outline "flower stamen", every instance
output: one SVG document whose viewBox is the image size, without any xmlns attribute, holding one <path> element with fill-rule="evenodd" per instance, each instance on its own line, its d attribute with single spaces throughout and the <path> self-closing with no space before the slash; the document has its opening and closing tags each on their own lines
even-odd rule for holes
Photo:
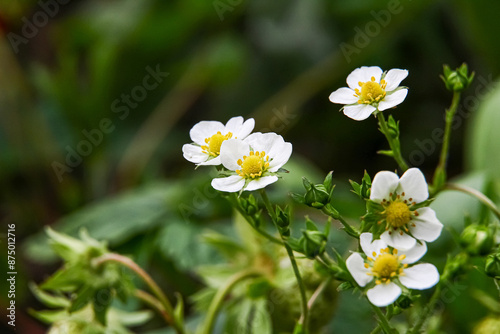
<svg viewBox="0 0 500 334">
<path fill-rule="evenodd" d="M 203 152 L 211 156 L 216 157 L 220 155 L 220 149 L 223 142 L 224 141 L 231 138 L 233 134 L 230 132 L 223 136 L 219 130 L 218 132 L 210 137 L 205 139 L 205 141 L 206 145 L 201 146 Z"/>
<path fill-rule="evenodd" d="M 242 168 L 235 171 L 241 177 L 249 179 L 253 179 L 261 177 L 264 172 L 269 168 L 269 158 L 264 151 L 259 152 L 259 151 L 253 152 L 252 150 L 248 156 L 243 156 L 243 160 L 238 158 L 237 164 Z"/>
</svg>

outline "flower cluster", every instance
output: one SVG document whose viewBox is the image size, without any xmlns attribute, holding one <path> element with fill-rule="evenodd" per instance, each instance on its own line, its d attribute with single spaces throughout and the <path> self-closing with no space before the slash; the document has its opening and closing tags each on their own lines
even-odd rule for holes
<svg viewBox="0 0 500 334">
<path fill-rule="evenodd" d="M 432 264 L 420 264 L 409 267 L 426 253 L 426 242 L 432 242 L 438 238 L 443 226 L 437 218 L 435 211 L 426 206 L 429 195 L 427 182 L 421 171 L 416 168 L 410 168 L 400 178 L 396 173 L 385 171 L 377 173 L 371 185 L 368 201 L 372 203 L 372 216 L 377 217 L 377 223 L 373 230 L 380 239 L 373 241 L 373 233 L 363 233 L 360 237 L 360 246 L 365 254 L 353 253 L 346 261 L 347 268 L 360 287 L 368 287 L 367 296 L 371 303 L 377 306 L 386 306 L 394 302 L 402 292 L 402 287 L 413 289 L 425 289 L 433 286 L 439 281 L 439 274 Z M 408 70 L 394 69 L 384 73 L 378 66 L 357 68 L 347 78 L 348 88 L 339 88 L 330 95 L 330 102 L 345 104 L 343 110 L 345 115 L 356 120 L 364 120 L 373 113 L 391 108 L 403 102 L 409 90 L 398 85 L 408 76 Z"/>
<path fill-rule="evenodd" d="M 244 122 L 243 117 L 239 116 L 230 119 L 225 125 L 216 121 L 201 121 L 190 130 L 190 136 L 193 143 L 183 145 L 184 158 L 198 165 L 220 165 L 224 167 L 223 177 L 213 179 L 212 185 L 216 190 L 228 192 L 250 191 L 260 189 L 278 180 L 278 173 L 280 169 L 290 158 L 292 151 L 292 144 L 284 141 L 282 137 L 274 133 L 251 133 L 256 122 L 251 118 Z"/>
</svg>

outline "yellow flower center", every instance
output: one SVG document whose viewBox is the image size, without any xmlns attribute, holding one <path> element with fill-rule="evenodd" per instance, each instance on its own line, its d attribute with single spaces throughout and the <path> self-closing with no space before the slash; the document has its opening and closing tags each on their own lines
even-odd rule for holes
<svg viewBox="0 0 500 334">
<path fill-rule="evenodd" d="M 251 151 L 249 156 L 243 156 L 243 160 L 239 159 L 237 163 L 241 168 L 240 170 L 236 170 L 237 174 L 244 178 L 250 178 L 252 179 L 260 177 L 267 170 L 269 166 L 269 156 L 266 156 L 265 151 L 259 152 L 260 151 L 255 152 Z"/>
<path fill-rule="evenodd" d="M 401 264 L 401 261 L 407 257 L 404 254 L 399 256 L 397 254 L 397 250 L 395 249 L 391 252 L 388 247 L 380 250 L 380 254 L 378 256 L 374 251 L 372 255 L 377 258 L 373 259 L 368 256 L 368 262 L 364 264 L 367 269 L 371 266 L 371 273 L 368 273 L 368 275 L 373 275 L 375 279 L 376 284 L 386 283 L 390 283 L 391 279 L 395 278 L 395 277 L 404 275 L 404 268 L 407 268 L 408 264 Z"/>
<path fill-rule="evenodd" d="M 396 201 L 391 203 L 386 207 L 385 212 L 386 216 L 386 220 L 389 225 L 394 228 L 398 228 L 406 225 L 411 219 L 411 213 L 407 204 L 402 202 Z"/>
<path fill-rule="evenodd" d="M 232 138 L 232 134 L 233 133 L 229 132 L 225 135 L 222 135 L 220 131 L 210 137 L 205 139 L 205 141 L 206 145 L 201 146 L 203 152 L 214 157 L 216 157 L 220 155 L 220 149 L 223 142 L 224 141 L 228 139 Z"/>
<path fill-rule="evenodd" d="M 375 77 L 371 77 L 371 81 L 365 82 L 366 83 L 360 82 L 358 83 L 362 90 L 355 89 L 355 96 L 359 97 L 358 104 L 368 104 L 377 103 L 383 99 L 386 95 L 385 88 L 387 84 L 385 80 L 381 80 L 380 83 L 375 82 Z"/>
<path fill-rule="evenodd" d="M 377 257 L 374 264 L 372 268 L 372 273 L 376 276 L 382 279 L 384 278 L 388 279 L 396 275 L 399 268 L 399 263 L 397 257 L 391 254 L 386 253 L 381 255 Z"/>
</svg>

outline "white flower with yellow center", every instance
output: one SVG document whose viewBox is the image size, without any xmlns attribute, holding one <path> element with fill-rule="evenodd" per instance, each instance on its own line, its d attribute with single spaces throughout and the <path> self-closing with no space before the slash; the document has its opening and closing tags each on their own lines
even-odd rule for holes
<svg viewBox="0 0 500 334">
<path fill-rule="evenodd" d="M 358 285 L 362 287 L 369 285 L 371 286 L 367 292 L 367 297 L 372 304 L 379 307 L 390 305 L 400 296 L 402 291 L 401 286 L 411 289 L 421 290 L 430 288 L 436 284 L 439 280 L 439 273 L 434 265 L 426 263 L 409 266 L 421 258 L 426 253 L 427 248 L 425 243 L 417 244 L 412 248 L 408 250 L 402 251 L 395 248 L 390 248 L 381 240 L 373 240 L 373 235 L 370 233 L 363 233 L 360 237 L 360 245 L 367 258 L 358 253 L 353 253 L 346 261 L 347 268 Z"/>
<path fill-rule="evenodd" d="M 376 66 L 359 68 L 350 73 L 346 80 L 349 88 L 345 87 L 338 89 L 332 93 L 329 98 L 332 103 L 345 104 L 343 111 L 346 116 L 356 120 L 363 120 L 369 117 L 376 110 L 382 111 L 394 107 L 403 102 L 407 95 L 408 89 L 398 85 L 408 76 L 408 71 L 400 69 L 392 69 L 387 72 L 383 72 L 381 68 Z"/>
<path fill-rule="evenodd" d="M 212 179 L 212 186 L 217 190 L 228 192 L 236 192 L 244 190 L 252 191 L 262 188 L 278 180 L 277 172 L 290 158 L 292 151 L 292 144 L 284 141 L 282 137 L 274 133 L 253 133 L 244 140 L 232 139 L 228 139 L 222 143 L 220 156 L 222 164 L 227 170 L 234 172 L 234 174 L 226 177 Z"/>
<path fill-rule="evenodd" d="M 226 124 L 216 121 L 202 121 L 193 126 L 190 132 L 190 137 L 193 143 L 183 145 L 182 151 L 185 159 L 198 165 L 220 165 L 220 150 L 223 142 L 231 138 L 244 139 L 251 133 L 256 123 L 253 118 L 244 121 L 243 117 L 239 116 L 230 119 Z"/>
<path fill-rule="evenodd" d="M 416 243 L 416 239 L 431 242 L 437 239 L 441 233 L 443 226 L 441 222 L 437 219 L 435 211 L 428 207 L 422 207 L 414 210 L 414 206 L 428 199 L 428 187 L 424 176 L 418 168 L 410 168 L 399 178 L 395 173 L 387 171 L 382 171 L 376 174 L 372 183 L 370 195 L 370 200 L 377 203 L 381 204 L 384 209 L 379 213 L 383 218 L 378 223 L 380 224 L 385 223 L 385 230 L 380 237 L 383 241 L 392 247 L 399 249 L 408 249 L 413 247 Z"/>
</svg>

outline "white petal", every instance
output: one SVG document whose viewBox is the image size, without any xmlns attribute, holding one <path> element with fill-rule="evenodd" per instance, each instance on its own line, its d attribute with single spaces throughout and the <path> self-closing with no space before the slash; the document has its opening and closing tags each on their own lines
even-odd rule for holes
<svg viewBox="0 0 500 334">
<path fill-rule="evenodd" d="M 387 94 L 383 100 L 379 102 L 378 106 L 378 110 L 382 111 L 396 106 L 403 102 L 407 95 L 408 91 L 408 89 L 400 89 L 391 94 Z"/>
<path fill-rule="evenodd" d="M 390 199 L 390 194 L 394 193 L 399 183 L 399 177 L 395 173 L 387 171 L 381 171 L 376 174 L 373 180 L 370 193 L 370 200 L 379 203 L 381 203 L 385 198 L 388 202 Z"/>
<path fill-rule="evenodd" d="M 221 122 L 215 121 L 202 121 L 193 126 L 193 127 L 190 131 L 190 136 L 193 141 L 194 142 L 200 145 L 206 145 L 205 140 L 207 138 L 209 138 L 218 132 L 224 132 L 224 126 Z"/>
<path fill-rule="evenodd" d="M 362 287 L 366 286 L 372 279 L 373 277 L 367 274 L 371 272 L 369 268 L 365 268 L 363 259 L 359 253 L 352 253 L 346 261 L 347 268 L 357 283 Z"/>
<path fill-rule="evenodd" d="M 249 155 L 250 151 L 249 145 L 243 141 L 238 139 L 228 139 L 223 142 L 221 146 L 220 152 L 220 156 L 219 156 L 224 167 L 230 170 L 234 171 L 240 169 L 240 167 L 237 163 L 238 159 L 243 159 L 243 156 Z"/>
<path fill-rule="evenodd" d="M 401 294 L 401 288 L 396 284 L 392 282 L 388 284 L 379 284 L 367 291 L 367 296 L 369 300 L 372 304 L 376 306 L 381 307 L 387 306 L 393 303 Z"/>
<path fill-rule="evenodd" d="M 207 160 L 208 156 L 207 154 L 203 153 L 201 147 L 196 145 L 189 144 L 185 144 L 182 148 L 184 158 L 189 161 L 198 164 Z"/>
<path fill-rule="evenodd" d="M 247 191 L 251 191 L 263 188 L 270 184 L 271 184 L 277 181 L 278 177 L 274 175 L 270 176 L 265 176 L 255 180 L 250 181 L 248 185 L 246 186 L 244 190 Z"/>
<path fill-rule="evenodd" d="M 264 151 L 268 154 L 271 154 L 273 147 L 278 146 L 284 142 L 284 140 L 281 136 L 271 132 L 263 134 L 263 133 L 258 132 L 250 135 L 244 141 L 251 146 L 254 151 Z"/>
<path fill-rule="evenodd" d="M 412 222 L 416 225 L 414 226 L 410 224 L 410 231 L 417 239 L 426 241 L 431 242 L 435 240 L 440 236 L 443 226 L 443 224 L 437 219 L 435 211 L 433 209 L 426 207 L 416 210 L 420 216 L 413 217 Z"/>
<path fill-rule="evenodd" d="M 232 175 L 228 177 L 218 178 L 213 179 L 211 183 L 213 188 L 220 191 L 231 192 L 236 192 L 240 191 L 243 187 L 245 183 L 244 179 L 238 175 Z"/>
<path fill-rule="evenodd" d="M 399 277 L 400 282 L 405 286 L 411 289 L 419 289 L 417 290 L 427 289 L 433 286 L 438 283 L 440 277 L 438 271 L 434 265 L 426 263 L 422 264 L 419 264 L 406 269 L 404 269 L 404 275 L 400 276 Z"/>
<path fill-rule="evenodd" d="M 360 245 L 364 253 L 368 256 L 373 256 L 371 255 L 372 251 L 371 245 L 373 238 L 373 234 L 371 233 L 362 233 L 360 236 L 359 241 L 360 239 Z"/>
<path fill-rule="evenodd" d="M 398 87 L 402 80 L 403 80 L 408 76 L 408 72 L 407 70 L 397 69 L 392 69 L 387 72 L 387 73 L 384 78 L 384 79 L 387 83 L 385 90 L 390 92 L 394 90 Z"/>
<path fill-rule="evenodd" d="M 400 234 L 400 230 L 389 230 L 391 231 L 386 231 L 380 236 L 381 240 L 385 242 L 388 245 L 399 250 L 407 250 L 415 246 L 416 240 L 412 237 L 406 233 Z"/>
<path fill-rule="evenodd" d="M 383 241 L 379 239 L 375 240 L 372 241 L 373 235 L 370 233 L 362 233 L 360 236 L 360 245 L 364 253 L 368 256 L 373 258 L 379 255 L 381 250 L 386 248 L 387 244 L 383 242 Z M 376 255 L 372 255 L 375 251 Z"/>
<path fill-rule="evenodd" d="M 269 167 L 269 171 L 274 172 L 278 171 L 289 159 L 292 153 L 292 144 L 287 142 L 282 144 L 280 150 L 278 151 L 273 150 L 274 157 L 269 154 L 271 160 L 270 163 Z"/>
<path fill-rule="evenodd" d="M 425 254 L 427 250 L 427 247 L 425 242 L 419 243 L 417 242 L 414 247 L 410 249 L 398 252 L 398 255 L 405 255 L 405 257 L 401 262 L 403 263 L 410 264 L 415 262 L 422 258 Z"/>
<path fill-rule="evenodd" d="M 355 92 L 352 89 L 344 87 L 338 89 L 329 95 L 329 100 L 334 103 L 345 104 L 350 104 L 355 103 L 357 102 L 359 98 L 355 96 Z"/>
<path fill-rule="evenodd" d="M 239 116 L 229 119 L 225 126 L 225 132 L 231 132 L 233 133 L 240 128 L 243 124 L 244 119 L 242 116 Z"/>
<path fill-rule="evenodd" d="M 375 107 L 367 104 L 356 104 L 358 105 L 346 106 L 343 109 L 344 114 L 352 119 L 360 121 L 365 119 L 369 117 L 376 109 Z"/>
<path fill-rule="evenodd" d="M 371 81 L 371 77 L 375 77 L 375 82 L 379 83 L 383 72 L 381 68 L 377 66 L 368 67 L 364 66 L 365 67 L 358 68 L 351 72 L 347 78 L 347 82 L 348 86 L 352 89 L 360 88 L 359 82 L 363 82 Z"/>
<path fill-rule="evenodd" d="M 198 164 L 201 165 L 210 165 L 217 166 L 221 164 L 221 161 L 220 156 L 218 156 L 201 163 Z"/>
<path fill-rule="evenodd" d="M 230 123 L 231 119 L 226 125 L 226 130 L 225 128 L 226 133 L 231 131 L 233 135 L 232 138 L 243 139 L 244 139 L 253 131 L 255 124 L 255 120 L 252 118 L 248 119 L 248 120 L 241 124 L 237 127 Z M 241 121 L 243 121 L 243 119 L 241 116 Z"/>
<path fill-rule="evenodd" d="M 400 184 L 397 190 L 398 194 L 405 192 L 405 198 L 412 198 L 412 202 L 416 202 L 419 203 L 429 198 L 428 186 L 425 178 L 420 169 L 416 168 L 410 168 L 401 176 L 400 180 Z"/>
</svg>

